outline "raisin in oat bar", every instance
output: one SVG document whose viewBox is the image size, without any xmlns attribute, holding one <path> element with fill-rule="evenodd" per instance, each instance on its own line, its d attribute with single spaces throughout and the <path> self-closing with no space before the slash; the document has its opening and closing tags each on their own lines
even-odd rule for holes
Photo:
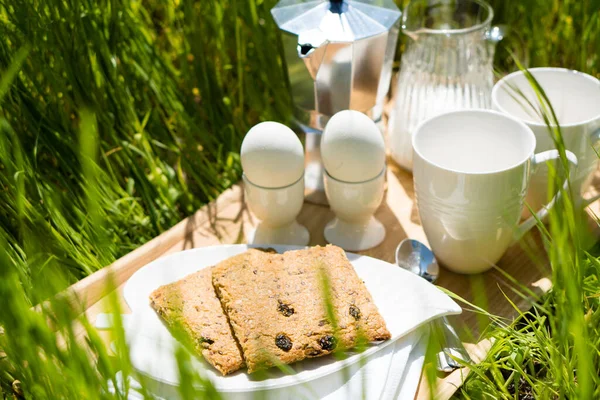
<svg viewBox="0 0 600 400">
<path fill-rule="evenodd" d="M 219 263 L 213 270 L 213 284 L 242 350 L 249 373 L 272 366 L 279 362 L 287 364 L 307 358 L 329 354 L 337 348 L 349 348 L 355 345 L 360 335 L 370 342 L 389 339 L 390 335 L 380 314 L 365 286 L 346 257 L 343 250 L 335 246 L 327 246 L 287 252 L 283 254 L 270 254 L 253 250 Z M 329 320 L 323 293 L 323 273 L 327 276 L 335 321 Z"/>
<path fill-rule="evenodd" d="M 180 326 L 189 337 L 194 345 L 196 351 L 200 354 L 212 365 L 224 375 L 231 373 L 241 368 L 245 364 L 226 317 L 212 285 L 212 268 L 205 268 L 178 281 L 158 288 L 150 295 L 151 305 L 169 326 Z"/>
</svg>

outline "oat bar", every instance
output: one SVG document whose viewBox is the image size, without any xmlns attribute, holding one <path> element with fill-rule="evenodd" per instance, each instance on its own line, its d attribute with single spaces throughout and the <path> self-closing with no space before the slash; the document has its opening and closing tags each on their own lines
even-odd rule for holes
<svg viewBox="0 0 600 400">
<path fill-rule="evenodd" d="M 205 268 L 178 281 L 158 288 L 150 296 L 151 305 L 169 326 L 180 326 L 189 337 L 197 352 L 203 356 L 208 362 L 224 375 L 231 373 L 243 367 L 244 363 L 240 350 L 234 338 L 226 316 L 216 295 L 212 283 L 212 268 Z"/>
<path fill-rule="evenodd" d="M 213 270 L 213 284 L 242 350 L 249 373 L 281 363 L 287 364 L 307 358 L 329 354 L 336 349 L 349 348 L 355 345 L 360 334 L 368 341 L 389 340 L 390 334 L 369 293 L 345 255 L 344 251 L 338 247 L 330 245 L 326 247 L 317 247 L 280 254 L 270 254 L 253 250 L 219 263 Z M 323 285 L 325 275 L 329 286 L 330 302 L 335 321 L 328 317 Z"/>
</svg>

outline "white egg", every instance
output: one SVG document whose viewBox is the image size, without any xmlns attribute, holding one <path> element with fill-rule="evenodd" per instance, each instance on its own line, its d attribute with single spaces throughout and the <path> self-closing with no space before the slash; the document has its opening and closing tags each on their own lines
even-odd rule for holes
<svg viewBox="0 0 600 400">
<path fill-rule="evenodd" d="M 363 182 L 374 178 L 383 170 L 385 163 L 385 145 L 382 134 L 374 122 L 367 116 L 361 112 L 350 110 L 345 110 L 337 113 L 328 121 L 323 133 L 321 143 L 321 155 L 325 169 L 331 177 L 341 181 L 350 182 Z"/>
<path fill-rule="evenodd" d="M 271 188 L 277 188 L 287 186 L 299 180 L 304 172 L 304 153 L 302 144 L 295 133 L 285 125 L 275 122 L 268 121 L 257 124 L 249 130 L 244 139 L 241 148 L 241 161 L 244 172 L 249 181 L 259 186 Z"/>
</svg>

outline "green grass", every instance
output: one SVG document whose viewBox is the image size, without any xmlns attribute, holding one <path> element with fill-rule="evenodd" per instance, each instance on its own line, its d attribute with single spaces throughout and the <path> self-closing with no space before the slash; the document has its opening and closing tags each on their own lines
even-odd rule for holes
<svg viewBox="0 0 600 400">
<path fill-rule="evenodd" d="M 6 95 L 0 107 L 6 144 L 2 149 L 2 179 L 0 227 L 7 234 L 14 256 L 21 259 L 28 281 L 25 288 L 36 304 L 36 282 L 43 282 L 46 272 L 65 274 L 67 284 L 97 270 L 172 226 L 238 180 L 240 173 L 238 149 L 246 129 L 259 120 L 289 121 L 291 105 L 286 83 L 277 30 L 268 12 L 275 1 L 144 2 L 75 0 L 46 2 L 29 0 L 18 2 L 0 1 L 0 68 L 7 69 L 20 49 L 30 49 L 12 87 L 5 87 Z M 515 69 L 507 50 L 515 50 L 529 65 L 563 65 L 599 75 L 597 56 L 600 44 L 599 2 L 497 1 L 495 21 L 511 28 L 498 50 L 497 67 L 501 70 Z M 102 202 L 98 212 L 105 224 L 101 229 L 90 225 L 85 202 L 85 185 L 79 151 L 78 127 L 83 109 L 89 109 L 98 121 L 98 184 Z M 27 199 L 21 203 L 11 188 L 22 184 Z M 95 240 L 98 235 L 104 237 L 103 244 Z"/>
<path fill-rule="evenodd" d="M 495 11 L 494 23 L 507 25 L 508 32 L 499 49 L 495 62 L 500 70 L 512 70 L 516 68 L 509 52 L 515 52 L 525 66 L 542 66 L 563 67 L 579 70 L 600 77 L 600 0 L 532 0 L 528 1 L 508 0 L 489 0 Z"/>
<path fill-rule="evenodd" d="M 240 172 L 238 149 L 246 130 L 260 120 L 290 121 L 291 107 L 278 34 L 268 12 L 275 0 L 170 1 L 80 0 L 0 0 L 0 249 L 0 324 L 6 333 L 0 336 L 0 397 L 12 398 L 14 379 L 18 379 L 27 398 L 43 399 L 106 398 L 107 381 L 119 370 L 130 371 L 126 349 L 120 337 L 119 357 L 110 358 L 86 320 L 89 342 L 78 345 L 71 322 L 80 313 L 58 298 L 47 313 L 39 314 L 29 308 L 67 286 L 123 255 L 164 231 L 239 180 Z M 599 398 L 599 259 L 585 253 L 579 243 L 577 214 L 569 204 L 563 202 L 559 212 L 553 213 L 547 241 L 555 288 L 532 310 L 510 325 L 495 324 L 486 334 L 497 339 L 492 351 L 458 395 L 465 398 L 516 398 L 509 386 L 527 381 L 539 398 Z M 528 66 L 565 66 L 600 77 L 600 0 L 495 0 L 496 22 L 508 25 L 511 29 L 497 50 L 496 67 L 504 72 L 517 68 L 509 54 L 512 50 Z M 199 396 L 193 385 L 200 378 L 191 373 L 185 353 L 179 354 L 180 373 L 191 378 L 182 389 L 185 399 Z M 57 337 L 45 318 L 62 327 L 63 346 L 57 346 Z"/>
<path fill-rule="evenodd" d="M 559 187 L 562 198 L 550 213 L 548 228 L 542 230 L 545 246 L 549 257 L 553 286 L 549 293 L 525 313 L 514 307 L 519 316 L 515 321 L 508 324 L 493 316 L 489 316 L 495 323 L 490 326 L 484 336 L 494 341 L 491 349 L 484 361 L 478 365 L 472 367 L 473 373 L 455 397 L 470 399 L 548 399 L 565 398 L 592 399 L 600 397 L 600 295 L 600 260 L 597 249 L 592 249 L 593 256 L 584 246 L 583 236 L 586 222 L 570 195 L 570 188 L 563 188 L 562 183 L 569 170 L 561 131 L 555 114 L 543 90 L 530 73 L 526 74 L 538 97 L 538 104 L 530 104 L 534 108 L 539 109 L 556 147 L 561 155 L 560 161 L 551 166 L 549 188 L 551 194 Z"/>
<path fill-rule="evenodd" d="M 236 182 L 240 175 L 238 150 L 245 131 L 259 120 L 287 120 L 290 106 L 281 61 L 277 51 L 278 37 L 271 24 L 262 25 L 271 4 L 250 2 L 158 2 L 75 0 L 47 2 L 43 1 L 0 2 L 0 69 L 7 69 L 21 48 L 29 50 L 11 87 L 7 88 L 0 110 L 6 142 L 2 150 L 2 190 L 0 194 L 0 225 L 29 279 L 25 286 L 34 304 L 40 299 L 36 289 L 48 273 L 63 273 L 70 283 L 104 266 L 167 229 Z M 83 110 L 89 110 L 97 120 L 96 150 L 93 157 L 97 162 L 98 217 L 107 224 L 92 225 L 84 198 L 91 185 L 85 181 L 85 165 L 79 154 L 81 146 L 93 145 L 78 135 Z M 24 197 L 20 200 L 13 188 L 16 183 L 22 185 Z"/>
</svg>

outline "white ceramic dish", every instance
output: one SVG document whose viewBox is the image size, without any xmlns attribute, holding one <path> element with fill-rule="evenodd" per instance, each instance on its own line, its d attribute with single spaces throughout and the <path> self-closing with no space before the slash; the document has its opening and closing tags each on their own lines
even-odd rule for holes
<svg viewBox="0 0 600 400">
<path fill-rule="evenodd" d="M 307 229 L 295 221 L 301 210 L 304 202 L 304 176 L 293 184 L 279 188 L 271 188 L 258 186 L 251 182 L 245 174 L 242 176 L 244 184 L 245 201 L 256 217 L 261 221 L 255 229 L 250 232 L 247 238 L 249 243 L 256 245 L 262 245 L 272 243 L 276 240 L 285 245 L 295 245 L 304 246 L 309 243 L 310 235 Z"/>
<path fill-rule="evenodd" d="M 325 191 L 331 208 L 337 217 L 328 223 L 324 230 L 325 239 L 329 242 L 349 251 L 360 251 L 369 249 L 378 245 L 384 240 L 386 233 L 384 225 L 373 216 L 383 200 L 386 168 L 384 167 L 376 177 L 367 181 L 355 183 L 339 181 L 331 176 L 326 170 L 323 175 L 324 179 Z"/>
<path fill-rule="evenodd" d="M 296 374 L 282 374 L 275 369 L 270 370 L 266 379 L 258 380 L 242 371 L 223 377 L 205 362 L 193 357 L 194 368 L 213 382 L 217 390 L 227 392 L 245 392 L 286 387 L 309 381 L 330 374 L 374 353 L 427 322 L 439 316 L 460 313 L 461 309 L 453 300 L 441 291 L 421 278 L 394 265 L 370 257 L 347 253 L 349 259 L 359 275 L 364 281 L 387 324 L 392 336 L 391 340 L 370 347 L 361 354 L 352 354 L 343 361 L 331 356 L 312 359 L 290 365 Z M 174 386 L 178 386 L 178 374 L 174 353 L 177 343 L 150 306 L 148 299 L 151 292 L 159 286 L 178 280 L 189 274 L 247 250 L 248 245 L 224 245 L 183 251 L 158 259 L 137 271 L 124 286 L 124 297 L 132 312 L 130 328 L 127 333 L 132 363 L 136 370 L 159 382 Z M 302 247 L 272 245 L 279 252 Z"/>
</svg>

